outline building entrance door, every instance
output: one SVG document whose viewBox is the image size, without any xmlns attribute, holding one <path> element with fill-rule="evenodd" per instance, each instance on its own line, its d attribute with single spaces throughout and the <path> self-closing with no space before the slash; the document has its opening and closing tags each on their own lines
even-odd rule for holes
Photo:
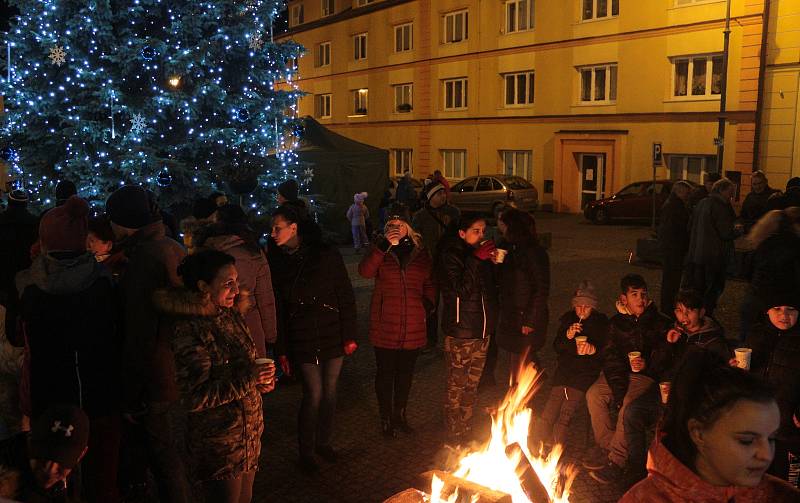
<svg viewBox="0 0 800 503">
<path fill-rule="evenodd" d="M 606 157 L 604 153 L 581 153 L 579 157 L 580 183 L 581 197 L 581 209 L 585 208 L 588 203 L 605 197 L 605 161 Z"/>
</svg>

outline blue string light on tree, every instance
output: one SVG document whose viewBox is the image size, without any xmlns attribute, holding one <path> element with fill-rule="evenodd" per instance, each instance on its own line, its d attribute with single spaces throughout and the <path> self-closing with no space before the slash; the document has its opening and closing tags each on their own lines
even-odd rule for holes
<svg viewBox="0 0 800 503">
<path fill-rule="evenodd" d="M 172 176 L 169 172 L 168 168 L 166 166 L 157 174 L 157 182 L 160 187 L 167 187 L 171 186 L 172 182 Z"/>
<path fill-rule="evenodd" d="M 156 49 L 149 45 L 146 46 L 141 49 L 141 57 L 146 61 L 153 61 L 158 55 Z"/>
</svg>

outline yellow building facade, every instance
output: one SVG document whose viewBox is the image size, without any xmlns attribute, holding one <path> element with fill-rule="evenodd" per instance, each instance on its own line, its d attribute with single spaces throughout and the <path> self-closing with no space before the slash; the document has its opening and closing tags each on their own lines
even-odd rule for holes
<svg viewBox="0 0 800 503">
<path fill-rule="evenodd" d="M 658 178 L 687 178 L 700 182 L 704 171 L 716 171 L 717 134 L 720 100 L 726 1 L 658 0 L 379 0 L 289 0 L 290 30 L 281 38 L 291 38 L 306 47 L 295 83 L 307 94 L 300 102 L 299 114 L 312 116 L 337 133 L 391 151 L 390 175 L 399 175 L 408 168 L 419 179 L 440 168 L 450 180 L 485 173 L 513 173 L 530 179 L 539 190 L 541 203 L 557 211 L 579 212 L 583 200 L 608 196 L 628 183 L 652 178 L 654 142 L 661 145 L 662 161 L 655 170 Z M 732 0 L 724 161 L 722 170 L 748 185 L 753 165 L 764 18 L 764 0 Z"/>
</svg>

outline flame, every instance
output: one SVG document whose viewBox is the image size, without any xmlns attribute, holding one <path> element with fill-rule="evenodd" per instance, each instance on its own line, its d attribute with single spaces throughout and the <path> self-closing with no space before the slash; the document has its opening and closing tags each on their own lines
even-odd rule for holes
<svg viewBox="0 0 800 503">
<path fill-rule="evenodd" d="M 530 501 L 523 491 L 517 473 L 517 465 L 520 460 L 519 454 L 508 458 L 505 447 L 517 442 L 547 491 L 551 501 L 557 503 L 569 502 L 570 489 L 577 474 L 576 467 L 567 464 L 562 471 L 559 463 L 564 447 L 557 444 L 546 457 L 541 452 L 534 454 L 529 450 L 528 439 L 533 412 L 527 406 L 530 399 L 537 390 L 540 375 L 531 363 L 520 370 L 517 376 L 517 384 L 510 389 L 496 412 L 492 416 L 491 438 L 482 449 L 465 454 L 459 462 L 458 467 L 453 473 L 455 476 L 510 495 L 514 503 L 529 503 Z M 437 479 L 432 486 L 432 502 L 444 502 L 437 494 L 441 494 L 443 482 Z M 446 502 L 455 501 L 452 496 Z"/>
</svg>

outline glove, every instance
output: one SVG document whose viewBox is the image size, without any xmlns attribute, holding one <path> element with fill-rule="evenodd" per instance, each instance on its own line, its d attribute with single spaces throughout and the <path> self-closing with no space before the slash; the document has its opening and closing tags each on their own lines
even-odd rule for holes
<svg viewBox="0 0 800 503">
<path fill-rule="evenodd" d="M 356 342 L 353 340 L 348 340 L 344 342 L 343 348 L 345 355 L 350 355 L 355 352 L 358 346 Z"/>
<path fill-rule="evenodd" d="M 284 374 L 288 376 L 291 376 L 291 367 L 288 359 L 286 355 L 282 355 L 278 357 L 279 363 Z"/>
<path fill-rule="evenodd" d="M 473 253 L 474 256 L 480 260 L 484 261 L 490 259 L 496 249 L 494 242 L 490 240 L 488 240 L 478 247 Z"/>
</svg>

